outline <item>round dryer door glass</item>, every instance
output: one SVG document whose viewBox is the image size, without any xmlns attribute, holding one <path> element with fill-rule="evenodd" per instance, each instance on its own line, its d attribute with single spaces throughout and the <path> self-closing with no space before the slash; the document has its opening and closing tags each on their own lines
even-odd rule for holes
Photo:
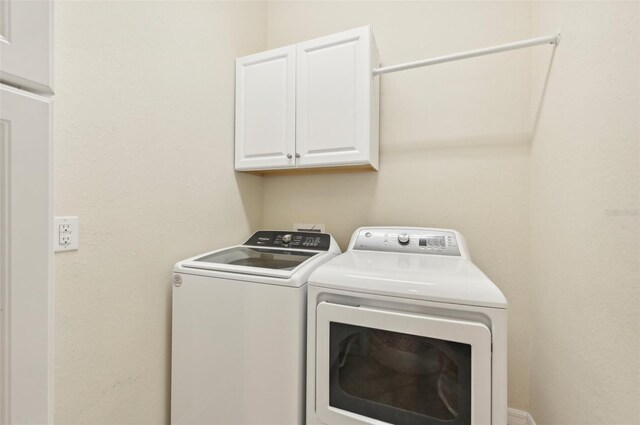
<svg viewBox="0 0 640 425">
<path fill-rule="evenodd" d="M 471 416 L 471 345 L 420 336 L 340 323 L 330 322 L 330 406 L 382 421 L 399 425 L 434 424 L 469 424 Z"/>
<path fill-rule="evenodd" d="M 237 266 L 284 270 L 293 270 L 310 258 L 317 254 L 317 252 L 286 250 L 280 250 L 260 248 L 236 247 L 221 251 L 197 259 L 194 261 L 203 263 L 233 265 Z"/>
</svg>

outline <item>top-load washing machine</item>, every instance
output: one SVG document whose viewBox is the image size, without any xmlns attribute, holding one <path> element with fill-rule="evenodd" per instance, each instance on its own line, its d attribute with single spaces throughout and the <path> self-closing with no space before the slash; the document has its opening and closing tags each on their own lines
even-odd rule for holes
<svg viewBox="0 0 640 425">
<path fill-rule="evenodd" d="M 199 255 L 177 263 L 174 268 L 173 285 L 171 424 L 263 424 L 296 425 L 304 421 L 306 283 L 311 271 L 340 253 L 340 248 L 329 234 L 285 231 L 258 231 L 243 244 Z"/>
<path fill-rule="evenodd" d="M 457 231 L 440 229 L 391 227 L 372 227 L 355 230 L 347 251 L 315 270 L 310 277 L 308 288 L 307 349 L 307 424 L 355 424 L 506 425 L 507 411 L 507 302 L 500 290 L 471 261 L 465 240 Z"/>
</svg>

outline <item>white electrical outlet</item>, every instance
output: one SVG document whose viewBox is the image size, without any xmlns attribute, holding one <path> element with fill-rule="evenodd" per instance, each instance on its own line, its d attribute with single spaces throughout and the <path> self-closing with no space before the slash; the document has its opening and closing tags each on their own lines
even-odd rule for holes
<svg viewBox="0 0 640 425">
<path fill-rule="evenodd" d="M 67 216 L 63 217 L 55 217 L 53 229 L 54 234 L 52 239 L 54 252 L 70 251 L 79 249 L 79 218 L 76 216 Z"/>
<path fill-rule="evenodd" d="M 294 223 L 293 228 L 295 231 L 306 232 L 318 232 L 325 233 L 325 224 Z"/>
</svg>

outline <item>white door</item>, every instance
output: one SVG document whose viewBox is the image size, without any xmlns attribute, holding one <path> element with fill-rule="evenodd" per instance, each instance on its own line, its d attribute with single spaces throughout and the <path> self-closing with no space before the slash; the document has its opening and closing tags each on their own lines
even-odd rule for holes
<svg viewBox="0 0 640 425">
<path fill-rule="evenodd" d="M 317 306 L 316 409 L 318 417 L 326 424 L 373 424 L 390 423 L 398 425 L 420 424 L 441 425 L 489 425 L 491 421 L 491 334 L 487 327 L 479 323 L 371 308 L 349 306 L 322 302 Z"/>
<path fill-rule="evenodd" d="M 297 44 L 297 94 L 296 149 L 299 156 L 297 166 L 322 166 L 360 164 L 369 162 L 371 151 L 372 121 L 371 117 L 372 93 L 372 37 L 370 28 L 364 27 Z"/>
<path fill-rule="evenodd" d="M 2 236 L 0 246 L 0 355 L 2 359 L 0 363 L 0 424 L 50 424 L 51 382 L 50 360 L 52 355 L 50 335 L 51 297 L 50 186 L 50 102 L 44 98 L 0 85 L 0 232 Z"/>
<path fill-rule="evenodd" d="M 295 167 L 295 46 L 289 46 L 237 59 L 236 64 L 236 123 L 235 146 L 235 170 L 277 169 Z"/>
<path fill-rule="evenodd" d="M 52 78 L 50 65 L 51 61 L 51 0 L 0 0 L 0 80 L 15 86 L 21 86 L 26 89 L 44 93 L 51 94 Z"/>
</svg>

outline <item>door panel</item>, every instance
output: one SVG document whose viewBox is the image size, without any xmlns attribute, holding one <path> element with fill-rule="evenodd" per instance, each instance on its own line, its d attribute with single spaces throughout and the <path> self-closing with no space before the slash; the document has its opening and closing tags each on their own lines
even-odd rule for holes
<svg viewBox="0 0 640 425">
<path fill-rule="evenodd" d="M 18 86 L 41 93 L 52 94 L 51 52 L 51 14 L 52 2 L 48 0 L 0 0 L 0 61 L 0 80 Z"/>
<path fill-rule="evenodd" d="M 0 176 L 2 193 L 0 197 L 0 231 L 2 235 L 0 249 L 0 260 L 2 267 L 0 275 L 0 325 L 2 340 L 0 346 L 2 380 L 0 382 L 2 416 L 0 422 L 4 424 L 39 423 L 50 423 L 50 364 L 51 348 L 49 331 L 51 310 L 50 285 L 51 266 L 50 217 L 50 105 L 48 100 L 0 85 Z"/>
<path fill-rule="evenodd" d="M 371 77 L 371 34 L 369 28 L 361 28 L 302 43 L 297 45 L 297 129 L 296 148 L 300 157 L 297 162 L 299 166 L 326 165 L 336 165 L 354 163 L 361 163 L 369 159 L 370 139 Z"/>
<path fill-rule="evenodd" d="M 330 326 L 331 341 L 330 358 L 330 406 L 398 425 L 412 425 L 432 423 L 464 424 L 470 421 L 471 377 L 471 345 L 402 333 L 332 322 Z"/>
<path fill-rule="evenodd" d="M 328 423 L 344 424 L 391 423 L 399 425 L 488 424 L 491 420 L 491 335 L 487 327 L 478 323 L 359 307 L 344 306 L 322 302 L 317 307 L 317 358 L 316 371 L 318 416 Z"/>
<path fill-rule="evenodd" d="M 236 63 L 236 131 L 235 144 L 236 170 L 286 168 L 295 166 L 294 154 L 295 150 L 295 46 L 289 46 L 238 59 Z"/>
</svg>

